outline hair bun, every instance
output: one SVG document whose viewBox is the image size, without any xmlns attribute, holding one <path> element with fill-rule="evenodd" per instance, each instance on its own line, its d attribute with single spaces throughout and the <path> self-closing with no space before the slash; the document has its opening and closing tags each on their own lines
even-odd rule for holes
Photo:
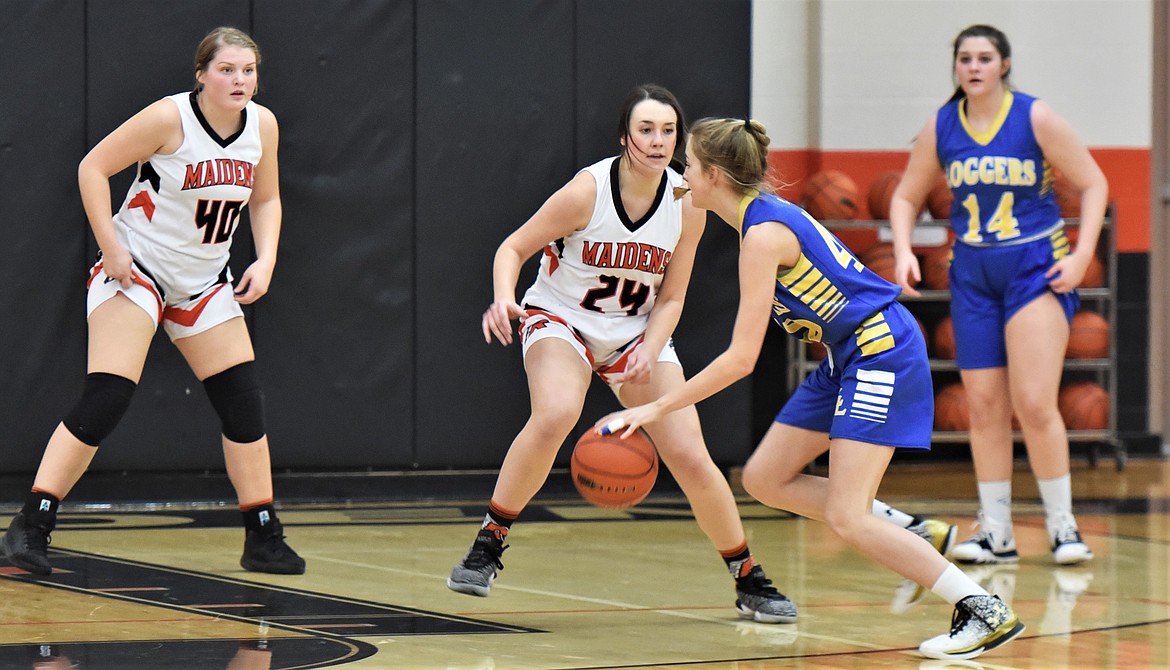
<svg viewBox="0 0 1170 670">
<path fill-rule="evenodd" d="M 754 120 L 748 120 L 745 125 L 766 150 L 770 144 L 770 139 L 763 124 Z"/>
</svg>

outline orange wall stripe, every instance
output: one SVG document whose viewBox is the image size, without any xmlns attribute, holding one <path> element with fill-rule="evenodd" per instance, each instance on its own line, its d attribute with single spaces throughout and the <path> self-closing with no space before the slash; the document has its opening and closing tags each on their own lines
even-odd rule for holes
<svg viewBox="0 0 1170 670">
<path fill-rule="evenodd" d="M 1110 182 L 1110 201 L 1114 204 L 1117 229 L 1118 252 L 1150 252 L 1150 214 L 1151 150 L 1143 148 L 1092 148 L 1091 153 Z M 780 196 L 799 203 L 801 185 L 807 177 L 821 170 L 836 169 L 848 174 L 857 184 L 861 218 L 869 218 L 867 195 L 870 184 L 885 171 L 905 169 L 909 151 L 825 151 L 809 149 L 771 151 L 769 157 L 772 177 L 779 186 Z"/>
</svg>

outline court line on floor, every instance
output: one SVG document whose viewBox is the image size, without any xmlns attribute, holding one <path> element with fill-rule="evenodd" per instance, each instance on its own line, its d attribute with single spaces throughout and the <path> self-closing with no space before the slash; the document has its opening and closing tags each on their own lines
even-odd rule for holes
<svg viewBox="0 0 1170 670">
<path fill-rule="evenodd" d="M 561 592 L 510 585 L 494 584 L 492 589 L 502 589 L 523 594 L 561 599 L 641 612 L 651 612 L 669 616 L 735 627 L 747 621 L 741 619 L 731 620 L 678 610 L 658 608 L 615 600 L 605 599 Z M 400 574 L 418 578 L 432 579 L 439 583 L 445 580 L 445 576 L 427 572 L 398 568 L 318 555 L 312 555 L 313 560 L 330 562 L 351 567 L 363 568 Z M 884 646 L 861 641 L 832 636 L 802 632 L 797 629 L 796 634 L 809 639 L 834 643 L 878 651 L 889 649 Z M 795 627 L 799 624 L 767 624 L 756 622 L 760 626 L 788 626 Z"/>
</svg>

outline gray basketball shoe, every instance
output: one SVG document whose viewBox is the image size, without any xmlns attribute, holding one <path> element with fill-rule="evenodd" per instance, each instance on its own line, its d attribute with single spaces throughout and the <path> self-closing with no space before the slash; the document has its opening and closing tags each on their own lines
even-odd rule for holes
<svg viewBox="0 0 1170 670">
<path fill-rule="evenodd" d="M 792 601 L 773 587 L 760 565 L 754 565 L 748 573 L 736 580 L 736 608 L 741 618 L 748 619 L 763 623 L 795 623 L 797 616 L 797 608 Z"/>
<path fill-rule="evenodd" d="M 497 575 L 497 570 L 503 570 L 503 565 L 500 559 L 503 552 L 508 546 L 489 529 L 481 529 L 467 554 L 461 562 L 454 567 L 447 581 L 448 588 L 457 592 L 484 597 L 488 596 L 492 585 Z"/>
</svg>

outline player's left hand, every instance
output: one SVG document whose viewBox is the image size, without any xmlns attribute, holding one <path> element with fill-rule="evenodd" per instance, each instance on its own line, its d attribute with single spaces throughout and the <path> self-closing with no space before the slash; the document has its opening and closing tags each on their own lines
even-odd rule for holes
<svg viewBox="0 0 1170 670">
<path fill-rule="evenodd" d="M 1073 253 L 1065 256 L 1054 263 L 1044 275 L 1049 279 L 1048 284 L 1055 293 L 1070 293 L 1081 283 L 1092 259 L 1090 254 L 1083 254 Z"/>
<path fill-rule="evenodd" d="M 624 371 L 613 376 L 615 383 L 626 384 L 648 384 L 651 380 L 651 376 L 653 361 L 643 347 L 639 347 L 630 353 Z"/>
<path fill-rule="evenodd" d="M 236 301 L 241 304 L 251 304 L 265 295 L 268 291 L 273 270 L 271 264 L 258 259 L 249 266 L 234 288 L 234 296 Z"/>
<path fill-rule="evenodd" d="M 609 414 L 595 423 L 593 429 L 600 434 L 619 434 L 622 439 L 629 437 L 640 427 L 658 420 L 663 414 L 655 403 L 649 403 Z"/>
</svg>

